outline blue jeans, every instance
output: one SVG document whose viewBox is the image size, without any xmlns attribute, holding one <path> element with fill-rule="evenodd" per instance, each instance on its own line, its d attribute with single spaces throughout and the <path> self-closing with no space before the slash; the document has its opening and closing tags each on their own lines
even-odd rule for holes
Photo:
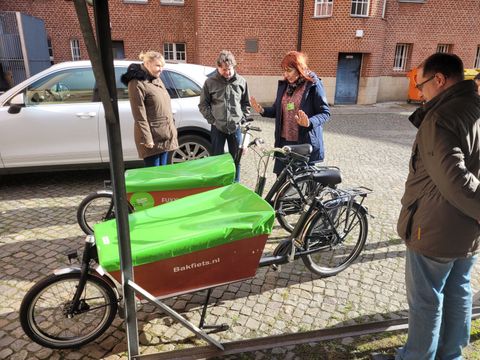
<svg viewBox="0 0 480 360">
<path fill-rule="evenodd" d="M 213 125 L 211 127 L 211 135 L 212 149 L 213 155 L 219 155 L 224 154 L 225 142 L 227 142 L 228 146 L 229 152 L 235 161 L 241 140 L 241 131 L 239 127 L 237 129 L 233 134 L 227 134 L 222 132 Z M 239 182 L 240 172 L 240 164 L 237 164 L 236 171 L 235 182 Z"/>
<path fill-rule="evenodd" d="M 143 159 L 144 161 L 144 166 L 147 167 L 151 167 L 155 166 L 166 165 L 167 164 L 168 152 L 165 152 L 158 154 L 147 157 Z"/>
<path fill-rule="evenodd" d="M 462 348 L 468 345 L 470 333 L 472 305 L 472 293 L 470 282 L 472 268 L 475 263 L 477 256 L 453 259 L 433 259 L 422 255 L 407 248 L 406 255 L 406 267 L 405 272 L 407 295 L 409 307 L 409 317 L 408 339 L 404 347 L 398 350 L 396 358 L 406 360 L 462 359 Z"/>
</svg>

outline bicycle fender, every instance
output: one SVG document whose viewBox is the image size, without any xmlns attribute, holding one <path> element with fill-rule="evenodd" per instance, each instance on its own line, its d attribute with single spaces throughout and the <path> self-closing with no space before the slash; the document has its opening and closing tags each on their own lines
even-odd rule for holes
<svg viewBox="0 0 480 360">
<path fill-rule="evenodd" d="M 91 270 L 90 273 L 91 274 L 100 278 L 109 284 L 116 293 L 118 298 L 121 298 L 120 293 L 118 290 L 117 284 L 118 284 L 113 277 L 112 277 L 107 273 L 99 266 L 96 266 L 92 268 L 95 270 L 96 274 L 92 274 Z M 72 273 L 81 273 L 81 268 L 78 266 L 71 266 L 64 268 L 56 269 L 53 271 L 54 275 L 62 275 Z"/>
<path fill-rule="evenodd" d="M 70 267 L 58 269 L 56 269 L 52 272 L 56 275 L 62 275 L 72 273 L 79 273 L 81 272 L 81 268 L 77 266 L 72 266 Z"/>
<path fill-rule="evenodd" d="M 94 192 L 97 194 L 102 194 L 113 195 L 113 191 L 109 189 L 104 189 L 102 190 L 98 190 Z"/>
</svg>

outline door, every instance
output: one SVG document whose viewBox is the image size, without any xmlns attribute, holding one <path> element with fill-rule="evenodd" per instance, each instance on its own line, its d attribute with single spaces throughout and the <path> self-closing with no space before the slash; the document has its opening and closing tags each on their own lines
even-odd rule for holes
<svg viewBox="0 0 480 360">
<path fill-rule="evenodd" d="M 1 115 L 0 150 L 5 167 L 23 167 L 91 163 L 100 161 L 98 130 L 98 115 L 100 103 L 93 101 L 94 77 L 91 68 L 73 68 L 50 73 L 26 87 L 23 91 L 25 104 L 17 114 L 11 114 L 4 111 Z"/>
<path fill-rule="evenodd" d="M 334 104 L 354 104 L 357 102 L 359 79 L 362 56 L 362 54 L 356 53 L 339 53 L 338 64 L 336 79 L 336 90 Z"/>
</svg>

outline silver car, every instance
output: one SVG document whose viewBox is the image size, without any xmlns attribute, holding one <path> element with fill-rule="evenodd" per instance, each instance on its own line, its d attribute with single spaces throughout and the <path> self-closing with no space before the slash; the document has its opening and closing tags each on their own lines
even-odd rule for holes
<svg viewBox="0 0 480 360">
<path fill-rule="evenodd" d="M 103 107 L 99 98 L 90 61 L 77 61 L 57 64 L 35 75 L 9 90 L 0 96 L 0 173 L 12 173 L 69 167 L 91 167 L 109 163 L 106 128 Z M 210 126 L 198 111 L 199 95 L 207 75 L 215 69 L 199 65 L 167 63 L 161 75 L 163 81 L 170 95 L 175 122 L 178 129 L 180 148 L 171 154 L 170 163 L 208 156 L 211 150 L 210 139 Z M 133 129 L 134 129 L 127 88 L 120 81 L 120 77 L 126 70 L 131 61 L 115 61 L 115 72 L 122 137 L 123 155 L 126 162 L 139 160 L 134 141 Z"/>
</svg>

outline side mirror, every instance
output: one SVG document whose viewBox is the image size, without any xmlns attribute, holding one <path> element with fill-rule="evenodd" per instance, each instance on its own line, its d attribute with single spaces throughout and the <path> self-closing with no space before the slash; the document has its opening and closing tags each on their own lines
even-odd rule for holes
<svg viewBox="0 0 480 360">
<path fill-rule="evenodd" d="M 20 112 L 21 108 L 25 106 L 24 95 L 23 93 L 20 93 L 16 95 L 10 100 L 10 106 L 8 110 L 8 113 L 12 114 L 16 114 Z"/>
</svg>

